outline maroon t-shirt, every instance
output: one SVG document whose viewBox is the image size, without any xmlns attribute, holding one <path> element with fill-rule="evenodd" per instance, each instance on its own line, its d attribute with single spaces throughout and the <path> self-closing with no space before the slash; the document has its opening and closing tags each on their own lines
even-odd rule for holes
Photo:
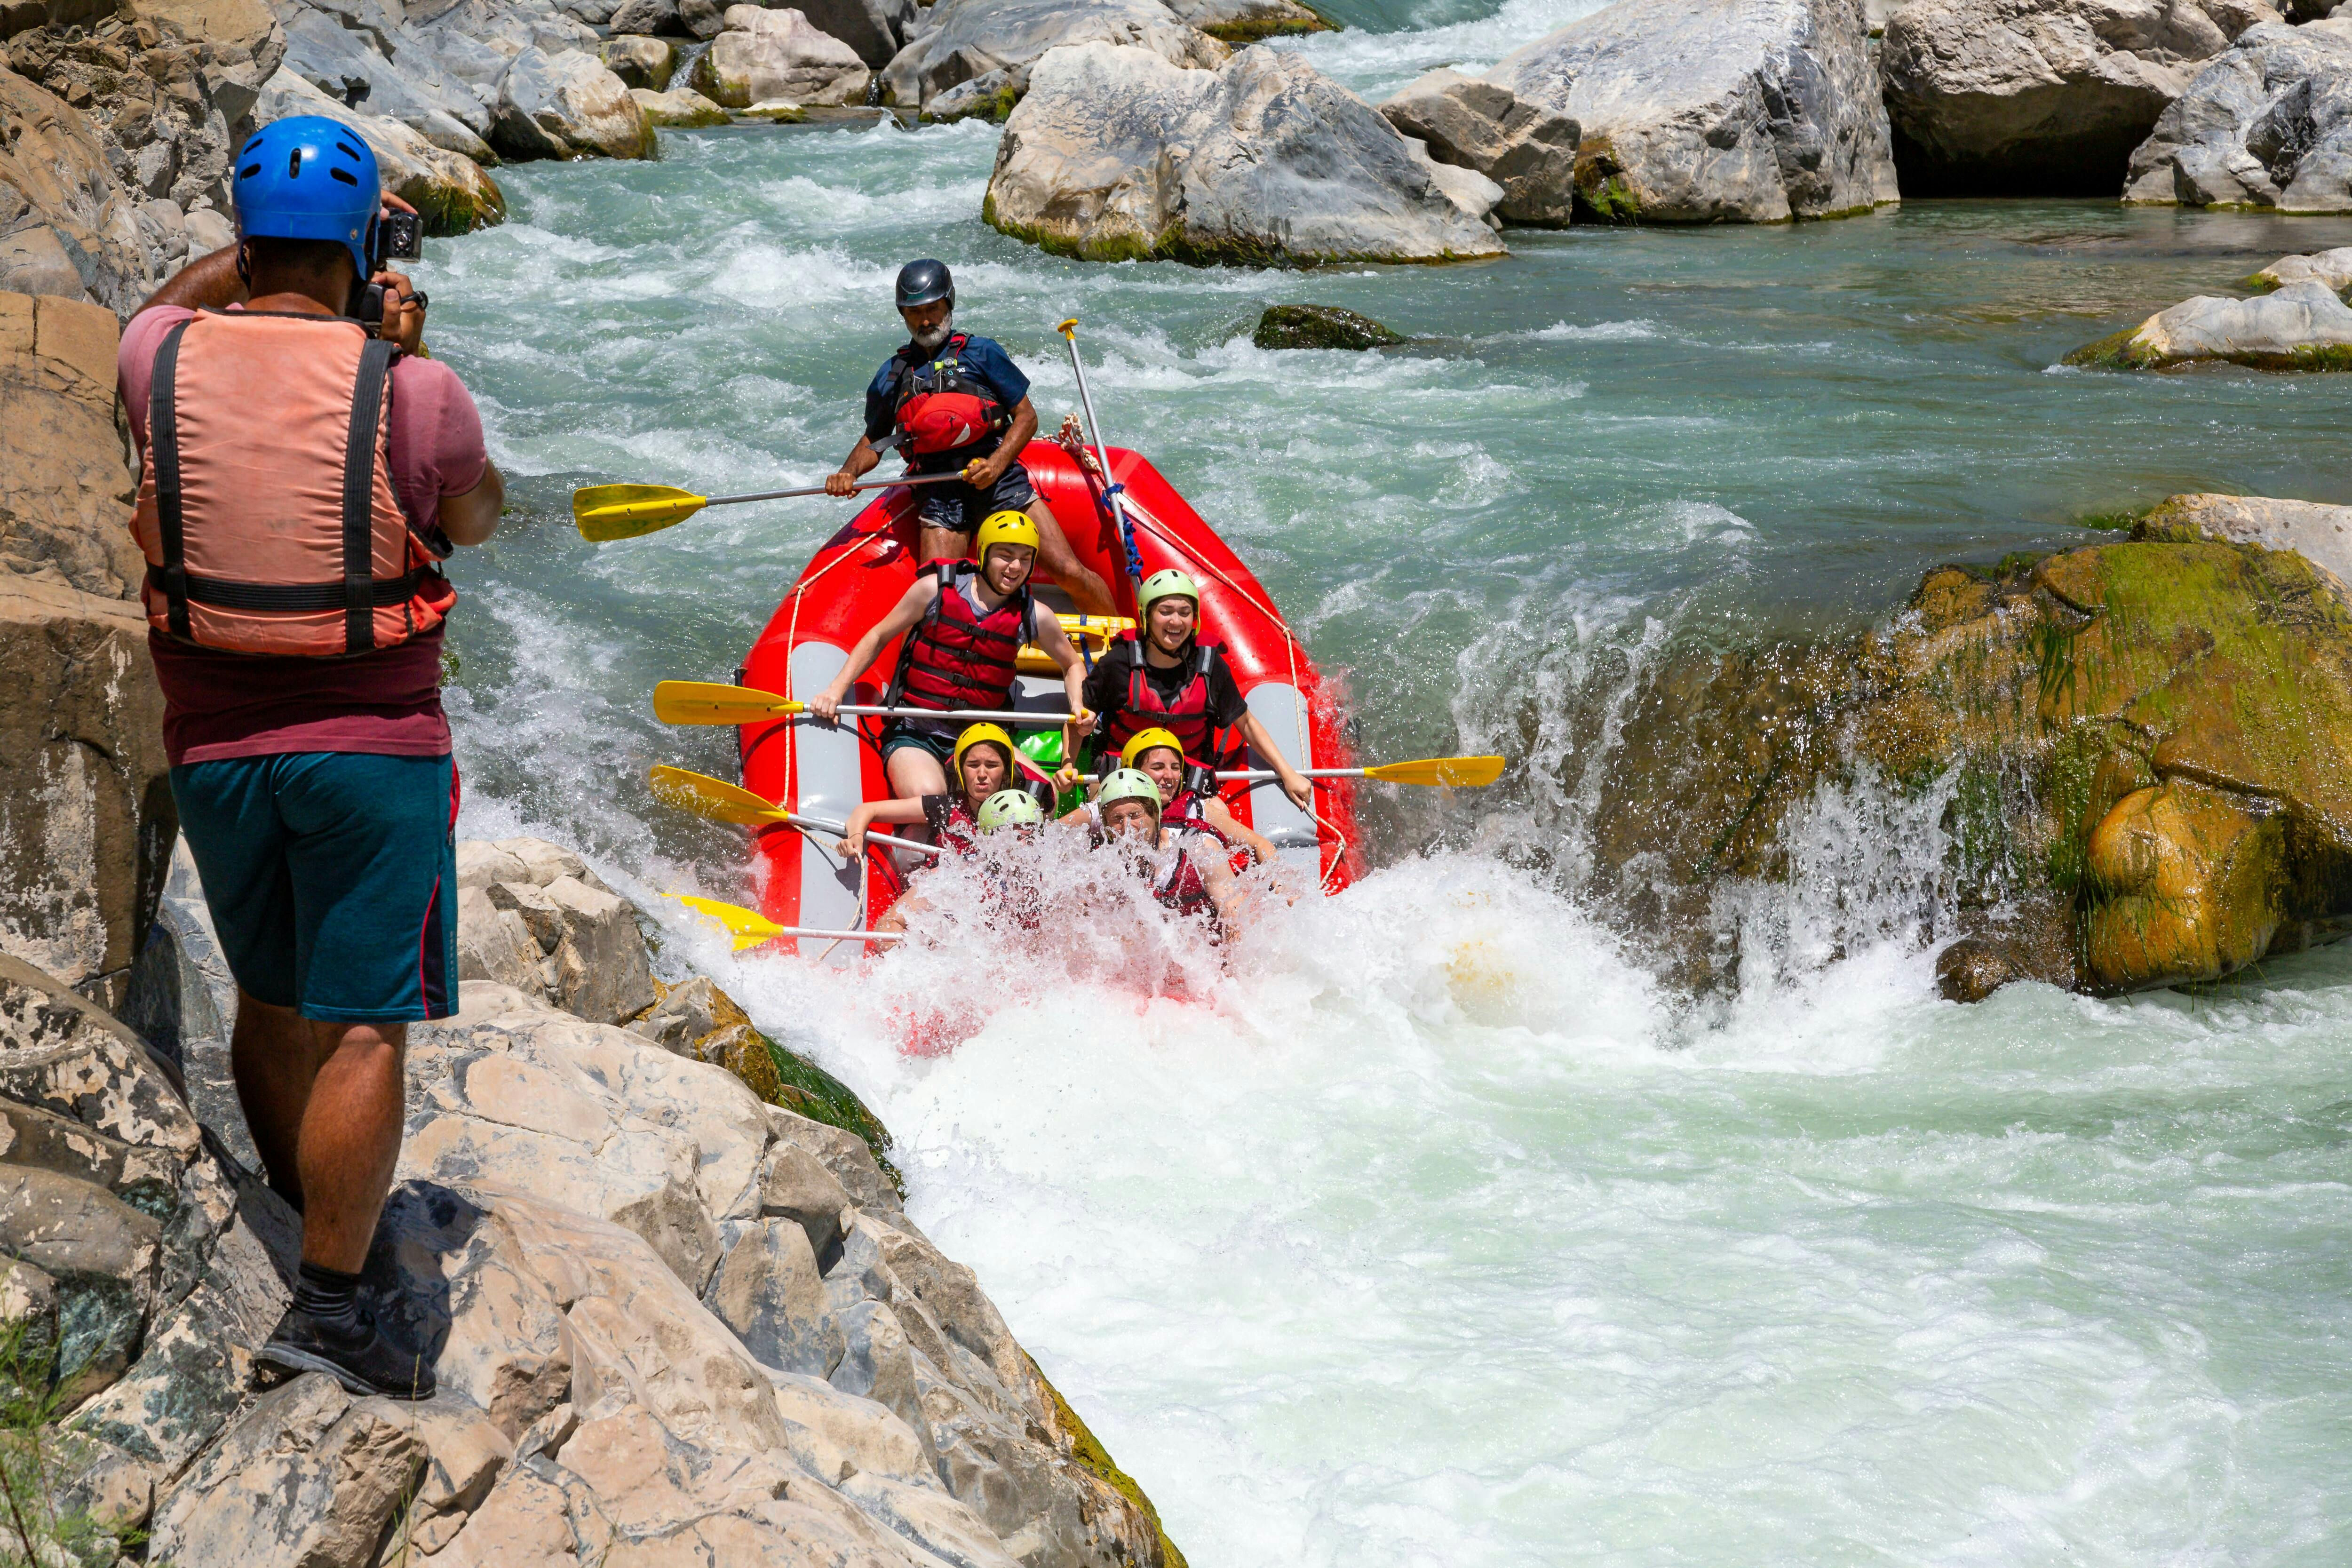
<svg viewBox="0 0 2352 1568">
<path fill-rule="evenodd" d="M 284 658 L 234 654 L 192 647 L 151 630 L 151 652 L 165 702 L 164 740 L 170 764 L 310 751 L 436 756 L 451 751 L 450 733 L 438 695 L 442 631 L 438 628 L 395 647 L 350 658 Z M 440 497 L 468 492 L 482 481 L 488 460 L 478 410 L 453 371 L 437 361 L 403 355 L 394 369 L 389 442 L 395 491 L 410 521 L 423 531 L 436 527 Z M 135 438 L 144 453 L 153 359 L 167 331 L 194 312 L 179 307 L 156 307 L 135 317 L 122 334 L 118 364 L 120 385 Z"/>
</svg>

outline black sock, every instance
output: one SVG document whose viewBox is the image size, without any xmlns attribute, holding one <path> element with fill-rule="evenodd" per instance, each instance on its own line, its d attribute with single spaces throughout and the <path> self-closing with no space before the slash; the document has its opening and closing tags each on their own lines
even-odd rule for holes
<svg viewBox="0 0 2352 1568">
<path fill-rule="evenodd" d="M 322 1326 L 343 1336 L 356 1336 L 363 1327 L 358 1296 L 362 1275 L 331 1269 L 306 1260 L 299 1265 L 298 1282 L 292 1303 Z"/>
</svg>

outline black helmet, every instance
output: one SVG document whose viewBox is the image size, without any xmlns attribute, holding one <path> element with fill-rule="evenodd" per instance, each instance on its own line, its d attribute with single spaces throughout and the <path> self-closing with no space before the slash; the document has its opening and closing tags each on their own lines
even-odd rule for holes
<svg viewBox="0 0 2352 1568">
<path fill-rule="evenodd" d="M 952 307 L 955 296 L 952 277 L 945 263 L 926 258 L 908 263 L 898 274 L 896 286 L 896 301 L 898 308 L 904 310 L 944 300 Z"/>
</svg>

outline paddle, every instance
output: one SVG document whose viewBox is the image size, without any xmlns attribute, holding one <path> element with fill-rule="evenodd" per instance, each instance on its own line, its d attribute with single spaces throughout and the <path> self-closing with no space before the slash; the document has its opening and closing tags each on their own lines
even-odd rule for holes
<svg viewBox="0 0 2352 1568">
<path fill-rule="evenodd" d="M 1381 782 L 1428 786 L 1476 787 L 1495 783 L 1506 763 L 1500 756 L 1463 756 L 1424 759 L 1356 768 L 1310 768 L 1298 771 L 1307 778 L 1368 778 Z M 1276 780 L 1279 775 L 1270 770 L 1218 771 L 1213 776 L 1220 782 Z M 1086 775 L 1087 783 L 1098 782 L 1098 775 Z"/>
<path fill-rule="evenodd" d="M 654 711 L 659 721 L 677 725 L 745 724 L 802 715 L 807 712 L 807 704 L 761 689 L 714 683 L 670 680 L 658 682 L 654 692 Z M 1070 716 L 1062 712 L 945 710 L 844 704 L 837 710 L 845 715 L 929 720 L 964 723 L 985 722 L 1032 729 L 1048 729 L 1063 725 Z"/>
<path fill-rule="evenodd" d="M 1123 500 L 1124 485 L 1115 481 L 1109 468 L 1107 447 L 1090 397 L 1075 336 L 1079 319 L 1073 317 L 1059 322 L 1058 330 L 1065 337 L 1087 427 L 1093 440 L 1108 504 L 1119 533 L 1131 585 L 1139 587 L 1143 574 L 1134 536 L 1134 524 L 1126 512 Z"/>
<path fill-rule="evenodd" d="M 642 536 L 681 522 L 706 507 L 826 494 L 825 486 L 817 486 L 720 497 L 705 497 L 674 487 L 640 484 L 608 484 L 576 489 L 572 500 L 575 522 L 583 538 L 598 543 Z M 898 485 L 925 485 L 960 480 L 961 472 L 870 480 L 855 486 L 852 493 Z"/>
<path fill-rule="evenodd" d="M 755 794 L 710 776 L 666 764 L 657 764 L 648 772 L 651 791 L 662 803 L 709 819 L 751 826 L 782 824 L 807 832 L 815 831 L 839 837 L 846 831 L 845 824 L 803 816 L 778 807 Z M 866 840 L 911 851 L 935 858 L 941 853 L 938 847 L 869 831 Z"/>
<path fill-rule="evenodd" d="M 770 921 L 750 910 L 725 902 L 693 896 L 672 894 L 678 901 L 719 921 L 731 933 L 735 951 L 741 952 L 781 937 L 887 942 L 903 940 L 901 933 L 834 931 L 784 926 Z"/>
</svg>

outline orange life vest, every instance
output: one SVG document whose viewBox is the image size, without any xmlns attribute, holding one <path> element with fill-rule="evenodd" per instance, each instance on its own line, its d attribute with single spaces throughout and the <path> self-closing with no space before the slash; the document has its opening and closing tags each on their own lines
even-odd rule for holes
<svg viewBox="0 0 2352 1568">
<path fill-rule="evenodd" d="M 131 528 L 149 564 L 142 596 L 152 627 L 197 647 L 244 654 L 337 657 L 395 646 L 438 626 L 457 596 L 436 565 L 448 552 L 411 527 L 394 489 L 388 438 L 394 344 L 368 337 L 354 321 L 293 314 L 205 311 L 168 330 L 155 358 L 142 483 Z"/>
</svg>

